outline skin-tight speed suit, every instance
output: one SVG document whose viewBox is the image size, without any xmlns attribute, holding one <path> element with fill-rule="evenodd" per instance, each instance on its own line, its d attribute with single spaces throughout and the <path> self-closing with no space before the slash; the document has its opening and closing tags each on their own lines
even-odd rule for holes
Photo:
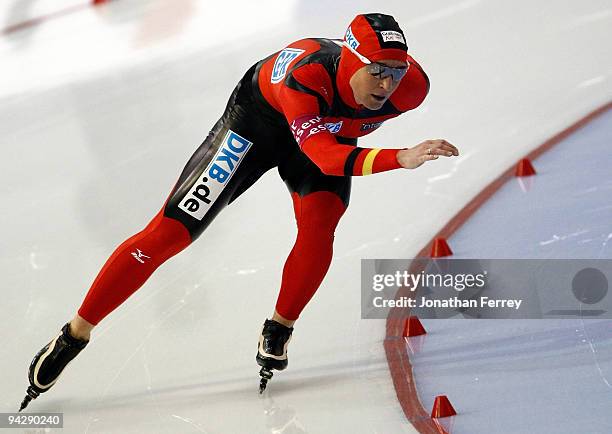
<svg viewBox="0 0 612 434">
<path fill-rule="evenodd" d="M 97 324 L 139 288 L 162 263 L 188 246 L 204 231 L 222 209 L 241 195 L 269 169 L 275 167 L 291 193 L 298 230 L 297 239 L 285 263 L 276 310 L 286 319 L 296 320 L 322 281 L 331 263 L 334 231 L 349 202 L 352 176 L 367 175 L 399 168 L 396 156 L 398 149 L 372 149 L 357 147 L 357 139 L 376 130 L 384 122 L 420 105 L 429 90 L 428 79 L 419 65 L 408 55 L 403 34 L 394 19 L 386 15 L 374 16 L 357 16 L 348 29 L 344 40 L 308 39 L 299 40 L 253 65 L 236 86 L 221 117 L 188 162 L 161 210 L 144 229 L 121 244 L 103 266 L 79 309 L 79 314 L 93 325 Z M 409 63 L 409 68 L 396 90 L 379 110 L 373 111 L 357 104 L 349 83 L 351 76 L 365 64 L 345 46 L 343 41 L 372 60 L 397 59 Z"/>
</svg>

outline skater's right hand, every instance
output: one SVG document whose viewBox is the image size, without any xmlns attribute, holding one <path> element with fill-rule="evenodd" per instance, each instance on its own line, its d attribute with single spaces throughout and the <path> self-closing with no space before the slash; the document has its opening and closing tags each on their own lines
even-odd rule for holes
<svg viewBox="0 0 612 434">
<path fill-rule="evenodd" d="M 401 167 L 408 169 L 414 169 L 420 166 L 427 161 L 438 159 L 438 156 L 446 156 L 444 157 L 459 156 L 459 151 L 455 146 L 443 139 L 438 139 L 434 140 L 427 140 L 418 144 L 412 148 L 403 149 L 398 152 L 396 157 Z"/>
</svg>

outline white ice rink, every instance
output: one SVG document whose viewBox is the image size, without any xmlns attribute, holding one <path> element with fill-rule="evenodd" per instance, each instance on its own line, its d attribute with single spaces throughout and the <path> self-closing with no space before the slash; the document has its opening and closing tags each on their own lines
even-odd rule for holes
<svg viewBox="0 0 612 434">
<path fill-rule="evenodd" d="M 458 210 L 509 166 L 555 133 L 612 99 L 612 5 L 609 0 L 513 2 L 479 0 L 423 2 L 391 1 L 308 1 L 212 2 L 201 0 L 117 0 L 98 7 L 85 8 L 0 35 L 0 196 L 1 206 L 0 271 L 3 298 L 0 303 L 0 412 L 16 412 L 27 386 L 27 368 L 33 355 L 73 316 L 102 264 L 118 244 L 143 227 L 161 207 L 188 158 L 220 115 L 233 88 L 249 65 L 303 36 L 340 38 L 354 14 L 378 11 L 394 15 L 407 36 L 410 52 L 429 75 L 432 89 L 424 104 L 361 140 L 361 146 L 407 147 L 429 138 L 446 138 L 461 149 L 461 157 L 432 163 L 415 171 L 397 171 L 354 179 L 350 206 L 336 231 L 335 256 L 328 276 L 296 325 L 289 353 L 290 368 L 274 376 L 264 397 L 258 396 L 258 367 L 255 362 L 256 343 L 263 320 L 273 312 L 283 264 L 295 238 L 290 195 L 274 170 L 222 213 L 195 244 L 160 268 L 140 290 L 101 323 L 86 350 L 74 361 L 53 389 L 29 405 L 30 412 L 64 412 L 64 433 L 272 433 L 277 434 L 322 433 L 389 434 L 417 432 L 405 418 L 393 388 L 383 347 L 385 321 L 360 319 L 360 258 L 412 258 Z M 65 0 L 5 0 L 0 6 L 0 29 L 82 3 Z"/>
</svg>

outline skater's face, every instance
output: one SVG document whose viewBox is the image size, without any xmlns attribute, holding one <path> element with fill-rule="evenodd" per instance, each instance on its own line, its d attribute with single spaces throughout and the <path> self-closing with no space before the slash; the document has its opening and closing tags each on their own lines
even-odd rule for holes
<svg viewBox="0 0 612 434">
<path fill-rule="evenodd" d="M 388 60 L 380 60 L 369 65 L 365 65 L 354 73 L 349 82 L 356 102 L 371 110 L 376 110 L 380 109 L 391 95 L 398 87 L 407 69 L 407 63 L 390 59 Z"/>
</svg>

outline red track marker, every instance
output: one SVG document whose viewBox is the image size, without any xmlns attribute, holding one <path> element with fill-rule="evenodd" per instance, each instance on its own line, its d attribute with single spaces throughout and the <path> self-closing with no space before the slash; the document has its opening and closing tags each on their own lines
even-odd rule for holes
<svg viewBox="0 0 612 434">
<path fill-rule="evenodd" d="M 515 176 L 520 177 L 531 176 L 536 174 L 536 172 L 530 160 L 526 158 L 524 158 L 519 161 L 516 167 L 515 172 Z"/>
<path fill-rule="evenodd" d="M 439 238 L 435 238 L 432 246 L 430 256 L 433 258 L 440 257 L 451 256 L 453 253 L 448 244 L 445 238 L 437 237 Z"/>
<path fill-rule="evenodd" d="M 436 396 L 431 415 L 432 418 L 441 418 L 446 417 L 453 416 L 457 414 L 455 410 L 448 399 L 445 395 Z"/>
<path fill-rule="evenodd" d="M 402 335 L 404 337 L 412 337 L 426 334 L 426 331 L 417 316 L 411 316 L 406 320 Z"/>
</svg>

